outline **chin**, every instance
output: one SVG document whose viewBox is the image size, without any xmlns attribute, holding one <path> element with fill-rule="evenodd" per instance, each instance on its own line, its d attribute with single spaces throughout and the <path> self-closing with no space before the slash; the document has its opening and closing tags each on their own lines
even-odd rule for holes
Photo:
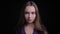
<svg viewBox="0 0 60 34">
<path fill-rule="evenodd" d="M 31 24 L 33 23 L 28 23 Z"/>
<path fill-rule="evenodd" d="M 28 22 L 30 24 L 33 22 Z"/>
<path fill-rule="evenodd" d="M 30 24 L 33 23 L 33 20 L 29 21 L 26 22 Z"/>
</svg>

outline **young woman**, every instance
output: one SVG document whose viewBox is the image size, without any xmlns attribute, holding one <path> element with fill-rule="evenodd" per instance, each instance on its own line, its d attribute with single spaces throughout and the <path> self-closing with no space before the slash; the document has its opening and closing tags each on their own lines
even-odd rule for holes
<svg viewBox="0 0 60 34">
<path fill-rule="evenodd" d="M 39 14 L 38 8 L 36 4 L 32 1 L 28 1 L 23 7 L 21 12 L 20 15 L 19 21 L 16 28 L 16 34 L 47 34 L 46 28 L 45 27 L 41 22 L 40 18 L 41 16 Z"/>
</svg>

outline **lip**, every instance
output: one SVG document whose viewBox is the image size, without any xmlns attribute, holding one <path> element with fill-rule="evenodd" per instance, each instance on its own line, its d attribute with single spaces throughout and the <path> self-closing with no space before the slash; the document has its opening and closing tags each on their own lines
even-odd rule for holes
<svg viewBox="0 0 60 34">
<path fill-rule="evenodd" d="M 31 21 L 31 19 L 28 19 L 28 21 Z"/>
</svg>

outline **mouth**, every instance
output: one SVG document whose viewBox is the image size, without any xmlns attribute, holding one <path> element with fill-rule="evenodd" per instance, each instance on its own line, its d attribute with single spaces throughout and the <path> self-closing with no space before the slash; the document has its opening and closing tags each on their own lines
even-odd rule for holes
<svg viewBox="0 0 60 34">
<path fill-rule="evenodd" d="M 27 20 L 30 21 L 32 20 Z"/>
<path fill-rule="evenodd" d="M 31 21 L 31 19 L 28 19 L 28 21 Z"/>
</svg>

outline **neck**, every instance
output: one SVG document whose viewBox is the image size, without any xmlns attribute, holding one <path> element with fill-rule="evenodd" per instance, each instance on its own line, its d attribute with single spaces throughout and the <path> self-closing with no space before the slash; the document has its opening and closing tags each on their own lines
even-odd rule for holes
<svg viewBox="0 0 60 34">
<path fill-rule="evenodd" d="M 32 22 L 31 24 L 27 24 L 26 27 L 33 28 L 34 28 L 34 24 Z"/>
</svg>

